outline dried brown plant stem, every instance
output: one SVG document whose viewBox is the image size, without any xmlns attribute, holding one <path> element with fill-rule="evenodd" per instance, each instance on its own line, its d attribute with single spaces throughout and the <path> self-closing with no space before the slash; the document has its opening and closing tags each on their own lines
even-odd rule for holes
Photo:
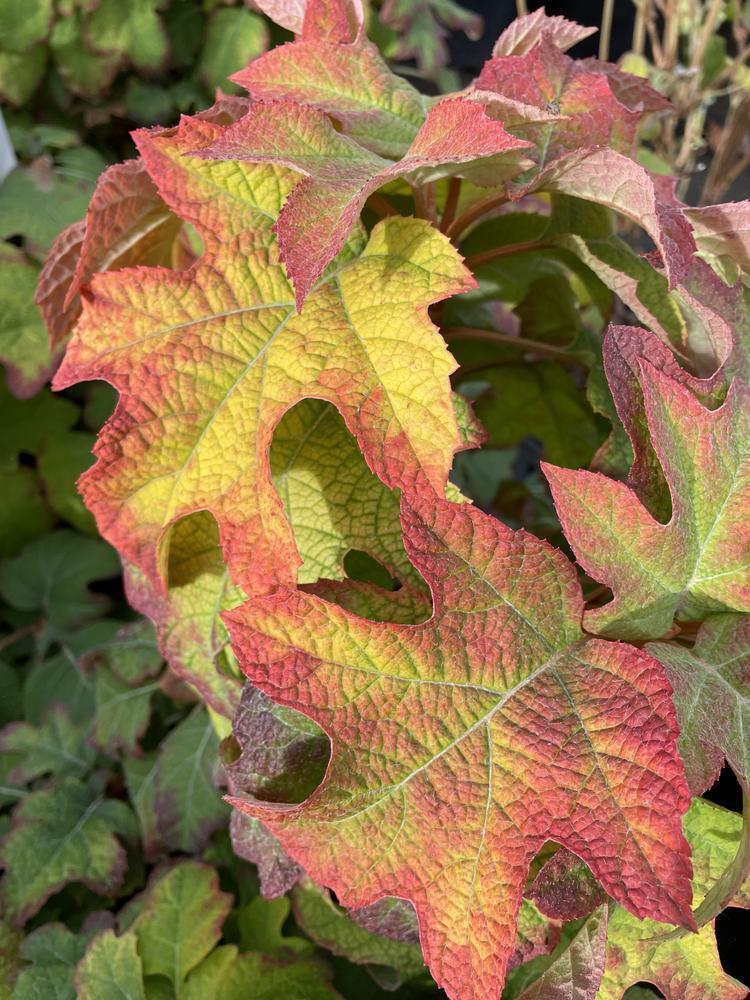
<svg viewBox="0 0 750 1000">
<path fill-rule="evenodd" d="M 582 367 L 586 367 L 583 361 L 570 355 L 565 348 L 550 344 L 499 332 L 477 328 L 460 326 L 444 328 L 441 332 L 446 340 L 467 339 L 479 341 L 492 344 L 508 346 L 521 350 L 546 355 Z"/>
<path fill-rule="evenodd" d="M 475 203 L 458 216 L 445 231 L 448 237 L 455 240 L 473 223 L 493 209 L 506 203 L 508 199 L 507 194 L 503 193 L 492 195 Z"/>
</svg>

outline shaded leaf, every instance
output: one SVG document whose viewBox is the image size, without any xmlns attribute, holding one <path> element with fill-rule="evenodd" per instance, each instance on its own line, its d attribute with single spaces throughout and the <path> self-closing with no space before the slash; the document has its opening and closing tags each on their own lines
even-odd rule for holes
<svg viewBox="0 0 750 1000">
<path fill-rule="evenodd" d="M 114 834 L 133 835 L 133 816 L 124 803 L 93 795 L 85 785 L 73 779 L 64 779 L 56 784 L 29 794 L 14 810 L 11 830 L 1 843 L 0 856 L 5 871 L 0 888 L 0 896 L 6 911 L 14 922 L 21 924 L 38 911 L 50 895 L 72 882 L 82 882 L 95 892 L 105 895 L 116 890 L 124 877 L 126 865 L 125 851 Z M 34 844 L 34 851 L 27 849 L 30 842 Z"/>
<path fill-rule="evenodd" d="M 726 759 L 750 792 L 750 747 L 746 735 L 750 730 L 750 616 L 725 614 L 710 616 L 702 626 L 692 649 L 670 643 L 650 643 L 648 649 L 664 666 L 674 690 L 676 708 L 681 730 L 680 750 L 685 766 L 687 780 L 693 794 L 701 794 L 715 782 Z"/>
</svg>

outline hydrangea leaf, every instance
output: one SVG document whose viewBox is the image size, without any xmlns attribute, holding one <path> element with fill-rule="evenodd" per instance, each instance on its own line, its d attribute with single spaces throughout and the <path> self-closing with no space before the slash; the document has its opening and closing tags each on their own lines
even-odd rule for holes
<svg viewBox="0 0 750 1000">
<path fill-rule="evenodd" d="M 264 827 L 260 821 L 237 810 L 233 810 L 230 822 L 230 833 L 233 850 L 240 857 L 256 865 L 262 895 L 267 899 L 277 898 L 288 892 L 304 874 L 303 869 L 286 854 L 276 837 Z"/>
<path fill-rule="evenodd" d="M 621 907 L 617 905 L 610 914 L 605 968 L 597 1000 L 620 1000 L 627 987 L 642 981 L 653 983 L 668 1000 L 745 1000 L 747 988 L 724 973 L 719 960 L 713 924 L 705 924 L 697 934 L 667 935 L 662 927 L 649 920 L 639 921 Z M 685 832 L 691 844 L 695 871 L 694 893 L 698 900 L 705 893 L 711 880 L 718 874 L 716 860 L 726 858 L 727 849 L 724 810 L 717 810 L 723 816 L 716 827 L 715 806 L 697 799 L 693 803 L 685 819 Z M 740 818 L 734 815 L 734 824 L 738 841 Z"/>
<path fill-rule="evenodd" d="M 31 0 L 27 3 L 22 0 L 5 0 L 0 11 L 0 34 L 3 49 L 13 52 L 24 52 L 47 37 L 53 17 L 53 7 L 52 0 Z"/>
<path fill-rule="evenodd" d="M 397 971 L 399 983 L 413 978 L 424 971 L 424 960 L 418 943 L 400 941 L 373 932 L 359 925 L 333 902 L 328 892 L 307 879 L 293 890 L 292 895 L 295 920 L 304 932 L 321 947 L 356 964 L 381 965 Z"/>
<path fill-rule="evenodd" d="M 12 607 L 44 616 L 50 627 L 57 630 L 67 630 L 99 616 L 108 608 L 107 598 L 88 589 L 90 583 L 118 575 L 120 567 L 115 552 L 105 543 L 98 539 L 87 538 L 70 531 L 60 530 L 30 543 L 19 556 L 0 565 L 0 593 Z"/>
<path fill-rule="evenodd" d="M 344 133 L 378 156 L 399 159 L 415 138 L 426 117 L 429 101 L 407 82 L 391 72 L 375 46 L 364 40 L 351 44 L 342 44 L 315 37 L 300 39 L 270 50 L 231 78 L 258 100 L 284 99 L 324 111 L 341 123 Z"/>
<path fill-rule="evenodd" d="M 296 578 L 303 583 L 344 579 L 344 559 L 351 549 L 368 553 L 403 585 L 397 594 L 380 594 L 378 608 L 383 617 L 393 617 L 397 603 L 408 621 L 418 620 L 429 605 L 424 585 L 405 554 L 399 522 L 397 496 L 371 473 L 337 409 L 321 400 L 305 399 L 285 414 L 276 429 L 270 451 L 271 478 L 292 527 L 302 562 Z M 212 708 L 231 719 L 241 691 L 233 676 L 227 633 L 219 614 L 239 604 L 246 595 L 231 583 L 220 546 L 216 521 L 204 512 L 179 521 L 171 534 L 168 577 L 169 591 L 166 597 L 132 569 L 128 573 L 129 601 L 156 621 L 165 655 L 177 673 L 195 687 Z M 457 413 L 459 429 L 468 444 L 474 441 L 466 413 Z M 376 610 L 369 594 L 371 614 Z M 337 585 L 326 583 L 330 591 Z"/>
<path fill-rule="evenodd" d="M 740 201 L 715 205 L 687 208 L 686 213 L 693 226 L 697 245 L 704 253 L 729 260 L 745 271 L 750 271 L 750 201 Z"/>
<path fill-rule="evenodd" d="M 206 34 L 198 65 L 198 74 L 210 93 L 219 88 L 232 90 L 232 85 L 226 81 L 229 76 L 259 56 L 268 48 L 269 37 L 266 22 L 256 14 L 246 9 L 217 9 L 212 15 L 206 27 Z"/>
<path fill-rule="evenodd" d="M 83 35 L 92 51 L 102 53 L 114 53 L 122 59 L 126 56 L 139 70 L 157 70 L 166 59 L 168 52 L 168 39 L 161 19 L 157 12 L 162 0 L 132 0 L 127 4 L 122 4 L 115 0 L 100 0 L 85 21 Z"/>
<path fill-rule="evenodd" d="M 91 734 L 92 743 L 106 753 L 114 754 L 119 750 L 137 755 L 141 753 L 139 742 L 146 731 L 151 716 L 151 698 L 159 687 L 158 682 L 154 681 L 133 685 L 126 684 L 109 668 L 99 665 L 94 678 L 95 702 L 96 706 Z"/>
<path fill-rule="evenodd" d="M 75 487 L 75 481 L 93 462 L 92 451 L 96 437 L 88 432 L 74 431 L 69 433 L 53 435 L 44 445 L 38 457 L 38 473 L 50 508 L 61 518 L 80 531 L 90 535 L 96 532 L 93 517 L 85 507 Z"/>
<path fill-rule="evenodd" d="M 80 300 L 76 295 L 69 305 L 65 305 L 66 296 L 77 267 L 86 229 L 85 219 L 66 226 L 56 237 L 46 258 L 38 279 L 34 299 L 41 312 L 51 344 L 60 344 L 65 340 L 80 314 Z"/>
<path fill-rule="evenodd" d="M 657 662 L 634 648 L 583 638 L 580 626 L 582 599 L 573 567 L 547 544 L 510 529 L 469 506 L 452 504 L 429 495 L 401 502 L 407 554 L 431 586 L 435 610 L 431 621 L 414 627 L 368 622 L 310 595 L 283 588 L 225 615 L 241 665 L 252 681 L 281 704 L 304 711 L 332 738 L 332 758 L 323 784 L 302 805 L 277 807 L 257 800 L 235 799 L 234 804 L 262 821 L 315 880 L 331 887 L 345 906 L 359 906 L 385 894 L 410 899 L 418 910 L 425 958 L 437 982 L 460 1000 L 499 992 L 514 944 L 516 919 L 529 864 L 546 839 L 554 839 L 585 859 L 606 890 L 639 914 L 690 924 L 687 849 L 676 821 L 689 802 L 676 747 L 676 727 L 666 680 Z"/>
<path fill-rule="evenodd" d="M 562 942 L 545 963 L 540 975 L 531 982 L 516 996 L 516 1000 L 568 1000 L 569 996 L 580 1000 L 595 1000 L 604 966 L 607 934 L 607 906 L 598 907 L 569 940 Z"/>
<path fill-rule="evenodd" d="M 493 93 L 531 107 L 553 111 L 562 117 L 551 123 L 524 127 L 524 135 L 534 138 L 537 148 L 539 169 L 553 162 L 565 153 L 585 147 L 609 146 L 625 154 L 632 152 L 640 114 L 620 102 L 615 95 L 607 75 L 584 67 L 560 50 L 549 35 L 542 34 L 540 41 L 523 55 L 494 56 L 485 64 L 474 85 L 480 91 Z"/>
<path fill-rule="evenodd" d="M 579 858 L 562 847 L 540 869 L 527 893 L 541 912 L 547 916 L 564 921 L 579 919 L 588 915 L 598 906 L 606 901 L 606 895 L 593 877 L 587 865 Z"/>
<path fill-rule="evenodd" d="M 364 248 L 358 235 L 337 267 L 309 297 L 302 314 L 295 313 L 292 291 L 279 263 L 271 227 L 294 176 L 274 166 L 208 162 L 189 155 L 218 137 L 221 127 L 197 118 L 185 120 L 177 131 L 139 134 L 147 167 L 163 198 L 183 219 L 198 226 L 206 251 L 186 273 L 150 268 L 97 275 L 55 384 L 59 388 L 82 379 L 105 379 L 121 392 L 118 408 L 99 438 L 97 464 L 81 479 L 81 489 L 102 533 L 155 582 L 163 568 L 168 526 L 195 509 L 209 509 L 218 519 L 227 563 L 235 581 L 249 591 L 267 588 L 296 561 L 289 528 L 270 482 L 267 453 L 274 426 L 288 408 L 305 395 L 323 396 L 336 404 L 374 471 L 390 486 L 410 485 L 417 478 L 441 485 L 460 442 L 447 381 L 454 364 L 426 314 L 427 305 L 470 286 L 471 278 L 448 241 L 422 220 L 392 218 L 377 225 Z M 404 350 L 411 356 L 408 369 L 399 360 Z M 392 349 L 394 335 L 402 346 L 397 356 Z"/>
<path fill-rule="evenodd" d="M 251 684 L 246 684 L 232 725 L 233 735 L 232 745 L 225 747 L 224 761 L 233 794 L 247 794 L 263 800 L 282 802 L 301 802 L 313 791 L 323 778 L 329 758 L 329 742 L 315 724 L 305 716 L 277 704 Z"/>
<path fill-rule="evenodd" d="M 145 975 L 161 975 L 169 979 L 178 993 L 189 972 L 204 959 L 219 941 L 222 926 L 232 906 L 232 897 L 220 890 L 216 870 L 200 861 L 182 861 L 165 873 L 157 872 L 145 892 L 145 904 L 132 927 L 136 937 Z"/>
<path fill-rule="evenodd" d="M 343 246 L 369 195 L 385 184 L 403 175 L 414 179 L 463 173 L 481 160 L 497 184 L 505 168 L 511 176 L 519 172 L 521 159 L 530 142 L 509 135 L 500 123 L 488 117 L 480 103 L 460 98 L 444 100 L 432 107 L 410 146 L 396 164 L 369 151 L 335 129 L 325 112 L 288 101 L 254 102 L 247 114 L 200 154 L 213 159 L 235 159 L 282 164 L 304 174 L 304 179 L 295 187 L 281 211 L 276 226 L 281 256 L 294 283 L 297 305 L 301 307 L 308 293 Z"/>
<path fill-rule="evenodd" d="M 60 153 L 56 164 L 43 157 L 35 161 L 28 167 L 19 167 L 6 177 L 0 186 L 0 238 L 23 236 L 27 250 L 34 252 L 35 256 L 42 257 L 52 245 L 61 230 L 81 217 L 84 213 L 97 176 L 105 166 L 105 162 L 94 150 L 87 148 L 74 148 Z"/>
<path fill-rule="evenodd" d="M 0 362 L 6 366 L 8 386 L 15 395 L 23 399 L 33 396 L 49 378 L 54 368 L 54 360 L 49 347 L 42 319 L 37 309 L 31 305 L 39 274 L 38 267 L 22 252 L 10 244 L 0 243 Z"/>
<path fill-rule="evenodd" d="M 670 643 L 651 643 L 648 651 L 663 664 L 674 690 L 676 708 L 681 731 L 680 750 L 685 766 L 687 780 L 693 794 L 700 795 L 717 780 L 725 758 L 750 792 L 750 747 L 746 735 L 750 730 L 750 616 L 727 614 L 711 615 L 702 626 L 692 649 Z"/>
<path fill-rule="evenodd" d="M 306 4 L 306 0 L 259 0 L 256 6 L 272 20 L 281 26 L 296 34 L 302 34 Z"/>
<path fill-rule="evenodd" d="M 282 997 L 292 1000 L 341 1000 L 340 994 L 332 987 L 328 968 L 317 958 L 289 958 L 278 956 L 267 956 L 257 952 L 248 952 L 238 955 L 235 949 L 221 948 L 216 950 L 195 969 L 188 978 L 183 994 L 186 1000 L 246 1000 L 249 994 L 256 1000 L 277 1000 Z"/>
<path fill-rule="evenodd" d="M 612 148 L 577 149 L 551 162 L 526 184 L 518 188 L 513 197 L 521 197 L 538 190 L 566 195 L 607 207 L 640 226 L 653 240 L 661 257 L 670 287 L 675 286 L 686 275 L 693 260 L 696 247 L 691 226 L 681 205 L 663 196 L 649 173 L 635 161 Z"/>
<path fill-rule="evenodd" d="M 135 933 L 127 933 L 118 938 L 112 930 L 106 930 L 92 940 L 76 970 L 75 980 L 77 995 L 81 1000 L 121 1000 L 124 996 L 129 1000 L 145 1000 L 146 996 L 143 983 L 141 958 L 138 953 Z"/>
<path fill-rule="evenodd" d="M 159 817 L 156 810 L 156 786 L 159 770 L 159 758 L 155 752 L 138 757 L 129 756 L 124 758 L 123 767 L 129 798 L 137 817 L 144 856 L 151 861 L 165 851 L 159 828 Z"/>
<path fill-rule="evenodd" d="M 90 674 L 101 667 L 108 667 L 117 678 L 125 684 L 134 686 L 154 677 L 160 673 L 163 663 L 157 644 L 153 627 L 147 620 L 141 619 L 118 628 L 115 634 L 86 653 L 81 659 L 81 664 Z"/>
<path fill-rule="evenodd" d="M 594 27 L 586 27 L 559 15 L 548 16 L 543 6 L 534 11 L 517 18 L 501 33 L 494 45 L 492 54 L 495 59 L 505 56 L 523 56 L 532 50 L 545 35 L 563 53 L 598 30 Z"/>
<path fill-rule="evenodd" d="M 115 891 L 122 882 L 126 867 L 126 854 L 115 834 L 133 835 L 133 815 L 123 802 L 104 799 L 94 794 L 83 784 L 72 778 L 66 778 L 51 786 L 31 793 L 14 809 L 10 833 L 3 839 L 0 856 L 5 872 L 0 888 L 0 895 L 6 912 L 15 923 L 22 924 L 38 911 L 50 895 L 72 882 L 82 882 L 95 892 L 106 894 Z M 28 850 L 33 841 L 34 851 Z"/>
<path fill-rule="evenodd" d="M 85 730 L 71 722 L 68 712 L 63 705 L 53 705 L 41 724 L 37 726 L 26 722 L 13 722 L 0 731 L 0 752 L 20 758 L 8 775 L 8 780 L 13 784 L 27 784 L 44 775 L 59 775 L 82 778 L 91 768 L 96 757 L 95 751 L 87 745 Z"/>
<path fill-rule="evenodd" d="M 490 446 L 500 448 L 515 446 L 529 434 L 542 441 L 544 457 L 560 465 L 577 467 L 588 465 L 603 437 L 602 426 L 587 404 L 582 391 L 558 364 L 543 362 L 532 365 L 504 365 L 482 372 L 482 379 L 489 383 L 489 388 L 476 402 L 476 414 L 488 430 Z"/>
<path fill-rule="evenodd" d="M 80 314 L 80 290 L 97 271 L 114 270 L 136 264 L 153 265 L 174 263 L 174 243 L 182 224 L 163 202 L 140 160 L 131 160 L 108 167 L 99 177 L 83 221 L 71 225 L 59 235 L 41 273 L 37 294 L 37 303 L 42 310 L 53 344 L 65 338 Z"/>
<path fill-rule="evenodd" d="M 314 954 L 315 948 L 311 941 L 294 935 L 285 935 L 282 930 L 291 912 L 291 904 L 289 899 L 285 897 L 268 900 L 258 895 L 240 908 L 236 915 L 238 929 L 240 934 L 240 946 L 242 951 L 254 950 L 269 954 L 288 954 L 289 950 L 297 954 Z"/>
<path fill-rule="evenodd" d="M 746 512 L 750 493 L 750 463 L 747 456 L 750 437 L 750 392 L 735 379 L 721 408 L 709 411 L 679 382 L 641 360 L 639 376 L 651 439 L 671 493 L 672 517 L 666 525 L 654 519 L 629 486 L 595 473 L 544 466 L 565 533 L 581 565 L 592 577 L 613 589 L 613 601 L 586 614 L 588 630 L 619 638 L 659 638 L 669 631 L 675 617 L 684 619 L 727 610 L 750 611 L 750 581 L 746 567 L 748 536 Z"/>
<path fill-rule="evenodd" d="M 49 44 L 55 65 L 68 90 L 88 99 L 100 97 L 105 93 L 118 71 L 123 61 L 123 53 L 119 51 L 103 53 L 93 51 L 83 36 L 87 22 L 81 14 L 76 14 L 56 20 Z"/>
<path fill-rule="evenodd" d="M 214 830 L 226 821 L 228 810 L 216 785 L 219 773 L 218 740 L 206 710 L 199 705 L 166 737 L 161 746 L 154 801 L 161 838 L 173 849 L 193 854 L 203 848 Z"/>
</svg>

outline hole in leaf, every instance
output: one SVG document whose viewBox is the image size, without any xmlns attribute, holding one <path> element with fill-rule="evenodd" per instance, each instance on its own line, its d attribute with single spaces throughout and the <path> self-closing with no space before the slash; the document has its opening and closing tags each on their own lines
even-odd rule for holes
<svg viewBox="0 0 750 1000">
<path fill-rule="evenodd" d="M 353 580 L 374 584 L 384 590 L 394 592 L 400 590 L 402 585 L 399 581 L 395 579 L 384 565 L 368 553 L 360 550 L 350 549 L 345 555 L 343 564 L 346 575 Z"/>
<path fill-rule="evenodd" d="M 750 972 L 747 959 L 747 943 L 750 939 L 750 911 L 732 907 L 728 907 L 716 917 L 715 927 L 719 957 L 724 971 L 750 987 Z"/>
<path fill-rule="evenodd" d="M 742 792 L 738 781 L 732 769 L 725 763 L 717 779 L 711 787 L 701 797 L 738 813 L 742 813 Z"/>
</svg>

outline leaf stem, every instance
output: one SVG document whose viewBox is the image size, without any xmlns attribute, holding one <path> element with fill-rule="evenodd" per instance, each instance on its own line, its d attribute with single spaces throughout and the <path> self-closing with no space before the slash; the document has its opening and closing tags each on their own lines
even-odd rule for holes
<svg viewBox="0 0 750 1000">
<path fill-rule="evenodd" d="M 0 650 L 10 647 L 28 636 L 33 634 L 39 630 L 41 626 L 41 622 L 36 622 L 23 627 L 1 638 L 0 639 Z"/>
<path fill-rule="evenodd" d="M 606 61 L 609 57 L 612 24 L 614 8 L 614 0 L 604 0 L 600 31 L 600 35 L 598 56 L 600 60 Z"/>
<path fill-rule="evenodd" d="M 446 340 L 457 339 L 470 339 L 498 345 L 510 346 L 523 351 L 529 351 L 550 356 L 585 368 L 585 364 L 580 359 L 573 356 L 564 348 L 526 338 L 480 328 L 466 327 L 448 327 L 441 331 Z"/>
<path fill-rule="evenodd" d="M 398 213 L 382 195 L 375 193 L 367 198 L 366 206 L 381 218 L 398 215 Z"/>
<path fill-rule="evenodd" d="M 445 233 L 453 221 L 455 216 L 461 189 L 461 178 L 456 177 L 452 177 L 449 182 L 447 197 L 441 220 L 441 231 Z"/>
<path fill-rule="evenodd" d="M 445 230 L 445 234 L 455 241 L 474 222 L 489 211 L 506 203 L 509 198 L 504 191 L 501 195 L 497 193 L 475 203 L 457 217 Z"/>
<path fill-rule="evenodd" d="M 423 185 L 413 185 L 412 189 L 415 209 L 415 217 L 435 223 L 437 222 L 437 217 L 435 201 L 435 188 L 434 183 L 428 183 Z"/>
<path fill-rule="evenodd" d="M 548 248 L 550 245 L 542 241 L 534 240 L 493 248 L 470 256 L 465 259 L 465 264 L 469 269 L 474 270 L 478 267 L 495 259 L 529 250 L 542 249 Z"/>
</svg>

